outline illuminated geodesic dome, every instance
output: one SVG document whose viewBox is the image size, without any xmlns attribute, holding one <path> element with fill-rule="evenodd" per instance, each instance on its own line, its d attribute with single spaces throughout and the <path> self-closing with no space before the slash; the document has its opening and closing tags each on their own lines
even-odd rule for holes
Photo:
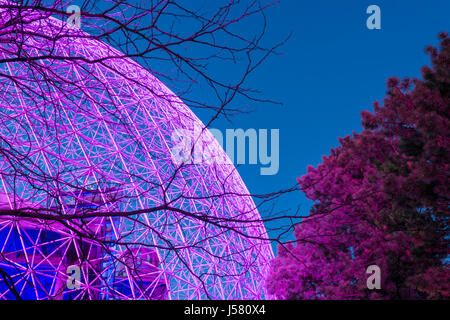
<svg viewBox="0 0 450 320">
<path fill-rule="evenodd" d="M 9 299 L 18 294 L 23 298 L 33 299 L 256 299 L 264 297 L 263 280 L 273 253 L 254 203 L 238 173 L 218 143 L 206 129 L 198 140 L 195 134 L 203 125 L 190 109 L 156 78 L 138 64 L 111 47 L 78 30 L 68 28 L 65 23 L 53 18 L 40 19 L 38 13 L 28 12 L 23 26 L 27 36 L 13 30 L 0 34 L 0 61 L 0 91 L 0 299 Z M 191 161 L 179 162 L 173 154 L 180 142 L 180 132 L 191 135 L 192 141 L 201 141 L 204 152 L 224 160 L 195 163 Z M 0 8 L 0 24 L 4 30 L 11 13 Z M 22 59 L 10 59 L 17 50 L 20 45 Z"/>
</svg>

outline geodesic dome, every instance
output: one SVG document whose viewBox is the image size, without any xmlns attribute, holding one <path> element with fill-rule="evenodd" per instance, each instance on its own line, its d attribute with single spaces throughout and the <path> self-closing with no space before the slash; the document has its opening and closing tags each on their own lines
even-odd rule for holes
<svg viewBox="0 0 450 320">
<path fill-rule="evenodd" d="M 23 25 L 26 35 L 13 29 L 0 35 L 0 61 L 0 89 L 0 289 L 0 299 L 14 298 L 13 286 L 20 297 L 32 299 L 256 299 L 264 297 L 263 280 L 273 254 L 255 205 L 237 171 L 213 136 L 205 129 L 199 141 L 195 134 L 203 125 L 190 109 L 156 78 L 138 64 L 111 47 L 78 30 L 68 28 L 64 22 L 50 17 L 41 19 L 38 13 L 28 12 Z M 210 155 L 225 160 L 195 163 L 191 161 L 179 162 L 174 157 L 180 132 L 192 135 L 190 141 L 198 141 Z M 11 18 L 11 12 L 0 9 L 0 25 L 7 31 L 6 22 Z M 17 51 L 20 45 L 21 59 L 11 59 Z"/>
</svg>

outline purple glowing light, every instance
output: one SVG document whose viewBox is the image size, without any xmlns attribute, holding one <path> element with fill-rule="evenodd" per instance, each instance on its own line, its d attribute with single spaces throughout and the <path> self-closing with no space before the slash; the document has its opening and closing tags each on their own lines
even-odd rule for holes
<svg viewBox="0 0 450 320">
<path fill-rule="evenodd" d="M 173 132 L 180 129 L 195 132 L 194 128 L 203 124 L 185 104 L 149 72 L 111 47 L 77 30 L 70 30 L 59 19 L 45 18 L 24 25 L 27 31 L 36 35 L 20 39 L 27 58 L 50 54 L 61 58 L 40 58 L 32 62 L 18 59 L 0 64 L 0 148 L 11 150 L 14 156 L 26 155 L 25 159 L 0 154 L 0 210 L 21 209 L 42 210 L 54 216 L 106 212 L 131 212 L 170 204 L 197 217 L 174 211 L 160 210 L 127 217 L 98 216 L 65 224 L 54 220 L 0 216 L 0 268 L 8 272 L 19 294 L 30 299 L 256 299 L 264 297 L 263 280 L 273 254 L 270 244 L 262 239 L 267 237 L 253 200 L 232 163 L 181 165 L 172 162 Z M 68 266 L 79 266 L 81 275 L 78 289 L 67 289 L 67 270 Z M 206 129 L 203 140 L 212 154 L 226 157 L 223 150 Z M 18 42 L 0 40 L 0 59 L 8 59 Z M 0 300 L 13 297 L 4 279 L 0 278 Z M 7 11 L 0 10 L 0 25 L 9 19 Z M 78 237 L 79 232 L 101 240 L 105 243 Z M 203 214 L 215 218 L 216 224 L 199 219 Z M 176 246 L 177 250 L 169 250 L 168 244 Z M 76 56 L 84 59 L 67 59 Z M 14 167 L 20 162 L 20 170 Z"/>
</svg>

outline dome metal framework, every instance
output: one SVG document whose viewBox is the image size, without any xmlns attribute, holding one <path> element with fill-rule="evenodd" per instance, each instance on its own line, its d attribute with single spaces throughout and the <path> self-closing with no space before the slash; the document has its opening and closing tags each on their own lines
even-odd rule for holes
<svg viewBox="0 0 450 320">
<path fill-rule="evenodd" d="M 219 144 L 207 130 L 203 130 L 201 142 L 209 154 L 218 156 L 227 161 L 207 163 L 176 163 L 173 159 L 173 151 L 179 141 L 174 140 L 175 133 L 180 130 L 194 134 L 203 124 L 185 104 L 148 71 L 116 50 L 81 31 L 68 28 L 63 21 L 49 17 L 41 19 L 38 13 L 27 12 L 29 22 L 24 24 L 24 33 L 11 32 L 0 35 L 0 58 L 5 62 L 0 64 L 0 230 L 0 269 L 11 278 L 0 277 L 0 299 L 14 299 L 13 285 L 17 294 L 26 299 L 258 299 L 264 297 L 263 280 L 273 253 L 258 211 L 243 181 Z M 79 280 L 68 286 L 68 269 L 74 266 L 80 270 Z M 26 57 L 40 59 L 10 59 L 19 42 Z M 4 11 L 0 13 L 0 25 L 5 26 L 12 13 Z M 10 209 L 29 213 L 20 217 L 6 214 Z M 176 210 L 158 209 L 166 205 Z M 43 213 L 47 216 L 32 216 Z"/>
</svg>

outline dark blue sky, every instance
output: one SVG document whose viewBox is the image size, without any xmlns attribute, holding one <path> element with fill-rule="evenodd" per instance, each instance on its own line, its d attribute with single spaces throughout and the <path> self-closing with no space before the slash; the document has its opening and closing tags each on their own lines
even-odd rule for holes
<svg viewBox="0 0 450 320">
<path fill-rule="evenodd" d="M 221 120 L 211 126 L 223 130 L 229 128 L 280 129 L 280 165 L 278 174 L 273 176 L 260 176 L 260 166 L 243 165 L 237 168 L 252 194 L 268 193 L 294 186 L 297 178 L 304 174 L 308 165 L 317 165 L 325 154 L 338 145 L 338 138 L 360 130 L 360 111 L 371 108 L 374 101 L 383 99 L 385 92 L 385 83 L 388 77 L 418 77 L 422 66 L 430 62 L 423 49 L 430 44 L 436 45 L 438 31 L 450 31 L 450 0 L 347 0 L 343 1 L 327 0 L 281 0 L 279 4 L 267 9 L 268 29 L 265 40 L 267 44 L 281 41 L 292 32 L 292 37 L 280 50 L 284 54 L 270 57 L 249 79 L 247 86 L 261 90 L 264 97 L 283 102 L 283 106 L 255 103 L 250 105 L 254 112 L 234 117 L 232 123 Z M 276 204 L 275 211 L 300 208 L 302 214 L 307 214 L 311 203 L 299 191 L 281 198 Z M 367 15 L 366 10 L 369 5 L 378 5 L 381 10 L 381 30 L 368 30 L 366 26 Z M 235 70 L 220 65 L 213 65 L 220 78 L 236 79 Z M 213 10 L 217 4 L 223 5 L 223 0 L 192 0 L 191 4 Z M 193 100 L 211 102 L 210 94 L 195 90 L 192 94 Z M 260 26 L 245 24 L 240 32 L 252 32 Z M 210 113 L 202 115 L 197 108 L 196 112 L 205 123 L 210 119 Z M 160 71 L 156 61 L 152 66 L 153 70 Z M 176 93 L 177 89 L 166 83 Z M 81 1 L 73 1 L 81 5 Z"/>
<path fill-rule="evenodd" d="M 281 0 L 280 4 L 268 10 L 269 31 L 268 40 L 278 41 L 292 32 L 291 40 L 282 48 L 284 55 L 271 57 L 251 78 L 251 86 L 261 89 L 265 96 L 284 102 L 283 107 L 256 103 L 253 107 L 256 112 L 236 117 L 232 125 L 226 123 L 223 127 L 246 128 L 280 128 L 280 169 L 278 174 L 273 176 L 260 176 L 258 166 L 241 166 L 239 170 L 251 193 L 264 193 L 288 187 L 296 183 L 296 178 L 305 174 L 307 165 L 316 165 L 321 162 L 322 155 L 328 154 L 331 148 L 338 145 L 338 138 L 360 130 L 360 112 L 365 109 L 371 110 L 373 101 L 384 99 L 386 79 L 391 76 L 406 77 L 418 77 L 422 66 L 430 62 L 423 49 L 430 44 L 436 45 L 438 31 L 450 31 L 450 0 L 383 0 L 369 1 L 353 0 L 339 1 L 323 0 L 307 1 Z M 276 208 L 280 210 L 300 206 L 305 214 L 311 204 L 300 192 L 280 199 Z M 381 30 L 368 30 L 366 26 L 366 7 L 376 3 L 381 9 Z"/>
</svg>

